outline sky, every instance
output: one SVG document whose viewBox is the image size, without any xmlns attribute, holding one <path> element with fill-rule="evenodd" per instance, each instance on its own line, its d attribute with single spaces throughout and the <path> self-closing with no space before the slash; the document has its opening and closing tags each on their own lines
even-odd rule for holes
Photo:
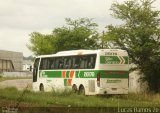
<svg viewBox="0 0 160 113">
<path fill-rule="evenodd" d="M 11 51 L 22 52 L 25 57 L 29 56 L 34 54 L 25 46 L 29 43 L 30 35 L 33 32 L 47 33 L 51 33 L 54 28 L 58 27 L 62 27 L 65 23 L 65 18 L 69 18 L 74 19 L 82 18 L 84 17 L 93 18 L 93 22 L 96 22 L 99 26 L 98 28 L 101 33 L 104 29 L 105 31 L 105 26 L 110 25 L 108 24 L 113 24 L 115 25 L 120 23 L 120 21 L 115 19 L 109 14 L 111 14 L 110 7 L 111 9 L 111 4 L 116 1 L 116 0 L 0 0 L 0 50 L 6 50 Z M 154 3 L 155 7 L 159 8 L 160 0 L 158 0 Z M 125 0 L 117 0 L 117 1 L 121 3 Z"/>
</svg>

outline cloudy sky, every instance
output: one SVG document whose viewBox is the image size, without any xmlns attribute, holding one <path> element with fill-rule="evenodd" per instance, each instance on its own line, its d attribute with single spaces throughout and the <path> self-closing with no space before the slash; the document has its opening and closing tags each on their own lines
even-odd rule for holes
<svg viewBox="0 0 160 113">
<path fill-rule="evenodd" d="M 64 25 L 65 23 L 64 19 L 69 17 L 70 18 L 75 19 L 84 17 L 93 18 L 94 18 L 94 22 L 96 22 L 99 26 L 99 31 L 102 31 L 106 25 L 113 24 L 118 24 L 119 22 L 110 16 L 111 12 L 109 10 L 111 6 L 111 5 L 115 0 L 0 0 L 0 49 L 3 50 L 15 51 L 19 52 L 23 52 L 23 55 L 26 56 L 32 55 L 32 52 L 27 49 L 26 44 L 29 43 L 29 38 L 30 38 L 29 34 L 35 31 L 43 33 L 51 33 L 52 30 L 56 27 L 60 27 Z M 156 7 L 159 7 L 160 1 L 160 0 L 157 0 L 155 4 Z M 117 0 L 118 2 L 122 2 L 125 0 Z"/>
</svg>

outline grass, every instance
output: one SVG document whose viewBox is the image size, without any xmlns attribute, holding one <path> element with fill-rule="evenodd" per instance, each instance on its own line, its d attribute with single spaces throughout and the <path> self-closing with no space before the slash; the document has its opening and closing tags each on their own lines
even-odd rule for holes
<svg viewBox="0 0 160 113">
<path fill-rule="evenodd" d="M 130 93 L 127 95 L 116 95 L 96 96 L 87 96 L 79 95 L 74 93 L 69 90 L 54 92 L 34 92 L 30 90 L 19 91 L 14 87 L 9 87 L 4 89 L 0 89 L 0 108 L 5 106 L 20 107 L 24 108 L 28 108 L 30 109 L 24 112 L 27 113 L 46 113 L 53 112 L 51 113 L 58 112 L 58 111 L 51 111 L 54 110 L 49 111 L 45 108 L 53 108 L 55 107 L 61 110 L 63 108 L 64 111 L 60 111 L 59 112 L 64 112 L 70 108 L 74 109 L 74 107 L 78 107 L 78 111 L 76 108 L 75 110 L 77 111 L 72 110 L 72 112 L 81 113 L 81 112 L 86 113 L 91 113 L 96 112 L 95 109 L 90 109 L 93 107 L 97 108 L 99 110 L 98 108 L 103 108 L 114 107 L 118 108 L 119 107 L 157 107 L 157 109 L 160 105 L 160 94 L 147 93 L 149 94 L 144 93 L 140 94 Z M 0 81 L 7 80 L 20 79 L 18 78 L 8 78 L 0 77 Z M 85 111 L 82 110 L 85 110 L 80 108 L 84 108 L 89 110 L 89 112 Z M 71 112 L 66 111 L 67 113 L 71 113 Z"/>
<path fill-rule="evenodd" d="M 132 108 L 139 107 L 157 107 L 157 109 L 160 105 L 160 94 L 137 94 L 131 93 L 127 95 L 98 96 L 87 96 L 79 95 L 74 93 L 69 90 L 54 92 L 33 92 L 29 90 L 19 91 L 15 88 L 14 87 L 10 87 L 10 88 L 1 89 L 0 92 L 0 105 L 1 107 L 8 106 L 12 108 L 13 107 L 18 107 L 18 112 L 23 113 L 76 113 L 104 113 L 102 112 L 109 113 L 117 113 L 117 109 L 123 107 L 134 107 Z M 112 107 L 116 107 L 113 110 Z M 108 111 L 108 108 L 112 108 L 110 109 Z"/>
<path fill-rule="evenodd" d="M 11 87 L 13 88 L 9 88 L 1 89 L 0 92 L 0 100 L 11 102 L 15 104 L 17 104 L 18 101 L 20 101 L 19 106 L 23 106 L 46 107 L 159 107 L 160 105 L 160 94 L 135 94 L 131 93 L 127 95 L 123 95 L 103 96 L 86 96 L 75 94 L 68 90 L 61 92 L 60 91 L 55 93 L 56 92 L 34 92 L 27 90 L 25 90 L 25 93 L 21 91 L 19 91 L 15 88 Z M 23 93 L 23 97 L 22 95 Z"/>
</svg>

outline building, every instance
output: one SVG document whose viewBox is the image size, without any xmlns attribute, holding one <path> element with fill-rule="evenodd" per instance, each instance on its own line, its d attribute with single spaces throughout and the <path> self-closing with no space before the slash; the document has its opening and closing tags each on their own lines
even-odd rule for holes
<svg viewBox="0 0 160 113">
<path fill-rule="evenodd" d="M 13 71 L 22 71 L 22 67 L 23 57 L 23 53 L 21 52 L 5 51 L 7 50 L 0 50 L 0 72 Z"/>
<path fill-rule="evenodd" d="M 143 75 L 139 73 L 141 72 L 138 70 L 136 70 L 132 72 L 129 74 L 129 92 L 139 93 L 146 92 L 148 88 L 148 86 L 147 82 L 141 80 L 141 77 L 143 77 Z M 130 68 L 133 68 L 137 66 L 134 64 L 130 64 Z"/>
<path fill-rule="evenodd" d="M 32 71 L 33 67 L 33 61 L 28 59 L 29 60 L 24 59 L 23 62 L 22 67 L 23 65 L 23 69 L 21 70 L 26 71 Z"/>
</svg>

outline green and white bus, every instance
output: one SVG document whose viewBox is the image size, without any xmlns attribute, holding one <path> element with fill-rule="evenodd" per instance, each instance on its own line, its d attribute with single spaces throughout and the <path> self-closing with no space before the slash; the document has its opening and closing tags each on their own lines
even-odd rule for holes
<svg viewBox="0 0 160 113">
<path fill-rule="evenodd" d="M 38 56 L 35 60 L 34 64 L 33 77 L 33 90 L 36 91 L 50 91 L 63 90 L 67 88 L 71 88 L 74 92 L 78 92 L 81 94 L 89 95 L 110 94 L 128 94 L 129 70 L 129 61 L 128 54 L 125 50 L 117 49 L 99 49 L 97 50 L 75 50 L 58 52 L 58 53 L 50 55 L 44 55 Z"/>
</svg>

